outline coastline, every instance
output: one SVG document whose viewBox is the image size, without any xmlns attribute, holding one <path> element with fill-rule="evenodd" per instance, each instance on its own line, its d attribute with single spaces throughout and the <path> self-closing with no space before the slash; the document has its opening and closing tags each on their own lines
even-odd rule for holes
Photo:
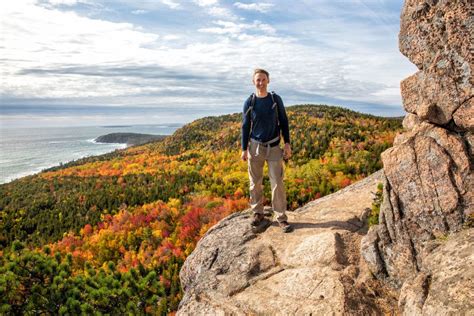
<svg viewBox="0 0 474 316">
<path fill-rule="evenodd" d="M 113 152 L 116 150 L 121 150 L 130 147 L 128 144 L 112 143 L 115 145 L 119 145 L 119 147 L 100 153 L 96 153 L 87 155 L 87 154 L 73 159 L 47 164 L 33 168 L 35 169 L 20 172 L 13 175 L 9 177 L 0 179 L 0 185 L 7 184 L 21 178 L 38 174 L 42 172 L 47 169 L 60 166 L 61 164 L 65 164 L 79 159 L 106 154 Z M 88 142 L 100 145 L 112 145 L 109 143 L 102 143 L 96 142 L 92 139 L 93 140 L 87 140 Z"/>
<path fill-rule="evenodd" d="M 130 125 L 118 127 L 89 126 L 71 127 L 25 128 L 1 128 L 0 147 L 0 185 L 9 183 L 17 179 L 40 173 L 44 170 L 74 161 L 83 158 L 105 154 L 132 146 L 124 143 L 104 143 L 95 141 L 99 136 L 111 133 L 120 132 L 165 135 L 170 135 L 182 125 L 174 124 L 154 125 Z"/>
</svg>

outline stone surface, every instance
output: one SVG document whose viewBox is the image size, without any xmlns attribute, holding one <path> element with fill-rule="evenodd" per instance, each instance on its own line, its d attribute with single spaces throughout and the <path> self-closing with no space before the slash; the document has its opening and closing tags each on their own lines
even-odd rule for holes
<svg viewBox="0 0 474 316">
<path fill-rule="evenodd" d="M 473 96 L 472 78 L 473 70 L 472 58 L 470 51 L 470 38 L 474 31 L 474 22 L 469 0 L 406 0 L 401 15 L 401 28 L 399 36 L 400 51 L 421 70 L 415 74 L 404 80 L 401 85 L 401 91 L 405 110 L 410 113 L 416 114 L 422 119 L 438 124 L 445 124 L 450 121 L 454 112 L 465 102 Z"/>
<path fill-rule="evenodd" d="M 442 77 L 440 74 L 441 70 L 436 66 L 426 71 L 420 71 L 401 82 L 401 91 L 404 107 L 407 112 L 417 115 L 420 119 L 442 125 L 447 124 L 453 117 L 453 113 L 460 107 L 460 102 L 457 88 L 454 79 L 449 77 Z"/>
<path fill-rule="evenodd" d="M 370 270 L 379 278 L 400 289 L 398 306 L 404 315 L 473 315 L 472 274 L 474 196 L 473 149 L 474 140 L 472 133 L 474 120 L 472 91 L 472 58 L 470 52 L 470 37 L 474 32 L 473 10 L 468 1 L 406 0 L 401 16 L 400 49 L 420 70 L 400 83 L 404 107 L 408 113 L 404 121 L 406 132 L 396 136 L 393 147 L 381 153 L 386 177 L 379 220 L 380 224 L 371 228 L 361 243 L 361 254 Z M 446 245 L 439 244 L 448 238 Z"/>
<path fill-rule="evenodd" d="M 372 271 L 380 277 L 389 277 L 398 287 L 420 269 L 420 255 L 423 251 L 424 243 L 437 237 L 461 230 L 466 219 L 471 214 L 474 207 L 474 192 L 471 149 L 469 144 L 470 134 L 463 137 L 455 133 L 426 122 L 422 122 L 411 130 L 396 137 L 395 146 L 382 153 L 384 170 L 387 180 L 384 186 L 384 198 L 381 208 L 380 221 L 381 225 L 372 228 L 362 242 L 362 254 Z"/>
<path fill-rule="evenodd" d="M 434 240 L 430 245 L 434 249 L 424 257 L 424 267 L 422 272 L 412 279 L 406 281 L 401 290 L 399 302 L 399 307 L 404 315 L 474 315 L 474 309 L 474 257 L 474 233 L 473 229 L 469 229 L 442 239 Z"/>
<path fill-rule="evenodd" d="M 401 15 L 399 42 L 400 51 L 421 70 L 427 70 L 434 65 L 444 70 L 443 77 L 452 77 L 459 88 L 462 101 L 466 100 L 468 95 L 472 94 L 472 87 L 470 82 L 472 74 L 472 62 L 470 52 L 471 36 L 474 32 L 474 25 L 471 8 L 472 4 L 469 0 L 406 0 Z"/>
<path fill-rule="evenodd" d="M 431 275 L 420 272 L 416 277 L 412 279 L 408 279 L 403 285 L 400 292 L 399 303 L 398 302 L 399 310 L 401 311 L 406 315 L 421 315 L 429 290 L 431 279 Z"/>
<path fill-rule="evenodd" d="M 366 228 L 360 218 L 366 218 L 377 184 L 382 180 L 382 171 L 371 176 L 334 194 L 312 202 L 294 212 L 289 213 L 289 219 L 295 228 L 294 232 L 286 234 L 275 224 L 263 233 L 256 235 L 250 231 L 250 215 L 248 211 L 229 216 L 210 229 L 187 259 L 179 275 L 185 292 L 178 311 L 179 315 L 193 315 L 262 314 L 275 315 L 314 314 L 312 315 L 375 314 L 384 312 L 384 299 L 378 295 L 362 298 L 360 292 L 382 292 L 372 288 L 368 271 L 359 266 L 358 246 L 362 235 Z"/>
<path fill-rule="evenodd" d="M 421 119 L 416 115 L 408 112 L 404 118 L 403 123 L 402 123 L 404 128 L 409 131 L 410 131 L 420 124 L 421 123 Z"/>
<path fill-rule="evenodd" d="M 453 115 L 453 117 L 455 124 L 463 130 L 466 131 L 474 132 L 474 98 L 471 98 L 459 107 Z"/>
<path fill-rule="evenodd" d="M 468 150 L 471 165 L 474 164 L 474 133 L 470 132 L 469 132 L 464 135 L 465 144 L 466 142 Z"/>
</svg>

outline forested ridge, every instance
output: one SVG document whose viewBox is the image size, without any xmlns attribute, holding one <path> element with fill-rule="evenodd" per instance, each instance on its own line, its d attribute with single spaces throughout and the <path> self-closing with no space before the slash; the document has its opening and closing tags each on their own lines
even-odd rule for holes
<svg viewBox="0 0 474 316">
<path fill-rule="evenodd" d="M 176 310 L 181 296 L 178 274 L 180 267 L 199 239 L 212 225 L 225 216 L 248 207 L 248 186 L 247 165 L 240 160 L 240 131 L 241 113 L 216 117 L 206 117 L 186 125 L 164 140 L 66 164 L 36 175 L 22 178 L 0 186 L 0 245 L 1 261 L 0 293 L 3 313 L 93 313 L 139 313 L 164 314 Z M 381 168 L 380 153 L 391 146 L 396 133 L 401 130 L 401 118 L 391 119 L 362 114 L 338 107 L 302 105 L 288 107 L 293 157 L 286 166 L 286 183 L 289 209 L 294 209 L 312 200 L 339 190 Z M 266 193 L 269 200 L 269 182 L 265 179 Z"/>
</svg>

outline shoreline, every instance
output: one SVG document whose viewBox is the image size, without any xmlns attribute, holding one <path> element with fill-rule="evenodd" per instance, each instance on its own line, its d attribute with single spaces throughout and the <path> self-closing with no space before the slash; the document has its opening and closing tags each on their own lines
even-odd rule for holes
<svg viewBox="0 0 474 316">
<path fill-rule="evenodd" d="M 2 137 L 0 141 L 0 185 L 7 184 L 21 178 L 37 174 L 45 170 L 75 161 L 84 158 L 106 154 L 133 146 L 132 144 L 113 142 L 98 142 L 94 140 L 101 136 L 117 132 L 144 134 L 168 136 L 172 134 L 183 125 L 176 123 L 166 124 L 126 125 L 130 127 L 87 126 L 76 127 L 26 128 L 13 128 L 2 129 Z"/>
<path fill-rule="evenodd" d="M 102 153 L 85 155 L 70 160 L 58 162 L 59 163 L 53 163 L 42 166 L 36 167 L 35 169 L 21 172 L 13 175 L 4 179 L 0 179 L 0 186 L 6 184 L 10 183 L 16 180 L 29 176 L 35 175 L 40 173 L 46 170 L 51 168 L 60 166 L 62 164 L 66 164 L 79 159 L 95 156 L 99 156 L 113 152 L 116 150 L 122 150 L 130 147 L 130 145 L 118 143 L 104 143 L 94 142 L 90 140 L 87 140 L 88 142 L 100 145 L 120 145 L 120 147 Z"/>
</svg>

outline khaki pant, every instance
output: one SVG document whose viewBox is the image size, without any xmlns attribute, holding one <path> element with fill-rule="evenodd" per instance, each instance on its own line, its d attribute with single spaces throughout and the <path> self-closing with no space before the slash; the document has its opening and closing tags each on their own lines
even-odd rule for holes
<svg viewBox="0 0 474 316">
<path fill-rule="evenodd" d="M 283 167 L 283 151 L 279 146 L 271 147 L 267 152 L 267 147 L 251 142 L 249 144 L 248 169 L 250 181 L 250 204 L 251 208 L 254 212 L 263 214 L 263 172 L 265 161 L 267 162 L 269 171 L 269 176 L 271 184 L 272 202 L 272 208 L 276 215 L 277 222 L 286 221 L 287 217 L 285 213 L 287 205 L 285 189 L 283 181 L 284 174 Z M 257 147 L 259 147 L 257 153 Z"/>
</svg>

